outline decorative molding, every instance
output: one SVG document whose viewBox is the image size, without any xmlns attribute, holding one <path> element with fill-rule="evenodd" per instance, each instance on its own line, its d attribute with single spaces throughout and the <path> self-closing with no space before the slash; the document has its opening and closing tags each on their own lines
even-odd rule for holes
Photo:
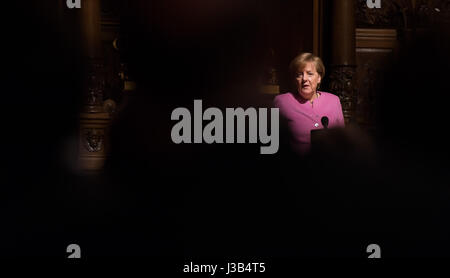
<svg viewBox="0 0 450 278">
<path fill-rule="evenodd" d="M 394 29 L 370 29 L 356 28 L 356 48 L 386 48 L 391 49 L 395 47 L 397 43 L 397 31 Z"/>
</svg>

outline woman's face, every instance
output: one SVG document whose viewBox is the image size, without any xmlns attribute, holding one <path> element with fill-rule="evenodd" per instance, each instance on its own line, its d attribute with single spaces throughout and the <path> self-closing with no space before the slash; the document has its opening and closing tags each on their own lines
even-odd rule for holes
<svg viewBox="0 0 450 278">
<path fill-rule="evenodd" d="M 316 91 L 318 85 L 321 81 L 321 77 L 317 71 L 314 62 L 307 62 L 303 68 L 297 71 L 296 80 L 297 87 L 298 91 L 303 98 L 307 99 L 311 99 Z"/>
</svg>

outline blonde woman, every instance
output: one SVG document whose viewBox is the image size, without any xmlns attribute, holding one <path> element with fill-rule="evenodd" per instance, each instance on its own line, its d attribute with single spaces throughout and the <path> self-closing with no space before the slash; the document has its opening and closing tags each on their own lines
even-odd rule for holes
<svg viewBox="0 0 450 278">
<path fill-rule="evenodd" d="M 325 74 L 325 68 L 320 58 L 310 53 L 303 53 L 293 59 L 290 65 L 290 72 L 295 85 L 295 91 L 275 96 L 274 104 L 280 111 L 281 118 L 286 122 L 290 136 L 289 141 L 294 151 L 300 154 L 305 154 L 309 152 L 311 143 L 311 130 L 324 128 L 322 118 L 327 117 L 328 128 L 341 127 L 345 127 L 342 109 L 340 101 L 338 97 L 330 93 L 319 91 L 318 89 Z"/>
</svg>

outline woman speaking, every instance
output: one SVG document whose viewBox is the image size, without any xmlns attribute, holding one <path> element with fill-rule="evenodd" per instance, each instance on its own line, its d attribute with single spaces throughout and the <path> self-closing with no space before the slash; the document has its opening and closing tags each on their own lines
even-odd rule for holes
<svg viewBox="0 0 450 278">
<path fill-rule="evenodd" d="M 329 93 L 318 91 L 321 82 L 325 74 L 325 68 L 320 58 L 310 53 L 303 53 L 293 59 L 289 67 L 292 79 L 295 85 L 295 91 L 282 94 L 275 97 L 274 102 L 275 107 L 279 108 L 281 117 L 285 122 L 287 126 L 289 134 L 289 142 L 293 150 L 299 154 L 306 154 L 310 151 L 311 141 L 311 130 L 319 129 L 323 129 L 324 125 L 329 128 L 342 127 L 345 125 L 340 101 L 338 97 Z"/>
</svg>

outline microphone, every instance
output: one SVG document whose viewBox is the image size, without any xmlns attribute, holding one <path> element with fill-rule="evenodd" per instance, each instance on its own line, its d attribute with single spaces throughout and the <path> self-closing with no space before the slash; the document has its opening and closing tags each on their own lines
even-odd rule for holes
<svg viewBox="0 0 450 278">
<path fill-rule="evenodd" d="M 324 127 L 324 129 L 328 129 L 329 120 L 328 117 L 325 116 L 321 118 L 321 122 Z"/>
</svg>

